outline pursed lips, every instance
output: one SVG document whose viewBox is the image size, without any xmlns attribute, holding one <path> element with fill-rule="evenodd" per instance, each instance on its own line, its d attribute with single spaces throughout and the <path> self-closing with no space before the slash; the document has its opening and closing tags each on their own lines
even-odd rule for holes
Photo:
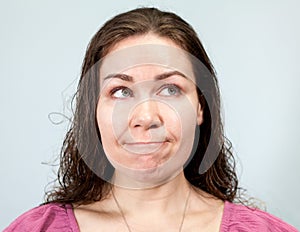
<svg viewBox="0 0 300 232">
<path fill-rule="evenodd" d="M 137 142 L 132 142 L 124 143 L 123 145 L 126 150 L 133 153 L 138 154 L 147 154 L 152 153 L 159 149 L 162 146 L 168 142 L 167 140 L 163 141 L 151 141 L 143 142 L 145 141 Z"/>
</svg>

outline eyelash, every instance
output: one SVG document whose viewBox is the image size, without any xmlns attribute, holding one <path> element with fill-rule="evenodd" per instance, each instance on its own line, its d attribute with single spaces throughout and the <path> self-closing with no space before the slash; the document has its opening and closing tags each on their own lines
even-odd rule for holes
<svg viewBox="0 0 300 232">
<path fill-rule="evenodd" d="M 169 88 L 169 89 L 171 88 L 176 89 L 177 93 L 173 95 L 169 95 L 172 96 L 177 96 L 182 94 L 182 90 L 178 85 L 174 84 L 166 84 L 164 85 L 160 88 L 159 93 L 160 93 L 166 89 Z"/>
<path fill-rule="evenodd" d="M 115 97 L 114 95 L 117 91 L 122 90 L 126 90 L 126 89 L 130 91 L 131 95 L 133 95 L 132 90 L 131 91 L 128 87 L 124 86 L 119 86 L 117 87 L 112 89 L 109 93 L 111 97 L 118 99 L 120 99 L 120 97 Z"/>
<path fill-rule="evenodd" d="M 182 90 L 178 85 L 174 84 L 164 84 L 164 85 L 160 87 L 158 91 L 158 95 L 164 91 L 165 90 L 169 88 L 169 89 L 171 88 L 176 89 L 177 92 L 175 94 L 165 95 L 162 96 L 177 96 L 182 94 Z M 134 96 L 133 95 L 133 91 L 129 88 L 125 86 L 120 86 L 113 88 L 109 93 L 109 95 L 113 98 L 120 99 L 124 98 L 122 97 L 115 97 L 114 95 L 117 91 L 122 90 L 129 90 L 130 94 L 130 97 Z M 127 98 L 127 97 L 123 97 L 125 98 Z"/>
</svg>

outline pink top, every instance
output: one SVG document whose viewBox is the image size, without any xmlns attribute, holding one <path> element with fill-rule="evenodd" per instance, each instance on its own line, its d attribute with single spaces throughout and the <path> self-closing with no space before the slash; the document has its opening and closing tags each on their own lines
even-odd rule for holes
<svg viewBox="0 0 300 232">
<path fill-rule="evenodd" d="M 57 204 L 51 203 L 34 208 L 17 218 L 9 227 L 4 230 L 4 232 L 18 231 L 27 232 L 70 232 L 79 232 L 78 224 L 77 224 L 73 210 L 71 205 L 64 205 L 64 206 Z M 257 209 L 254 209 L 241 205 L 234 204 L 229 202 L 225 202 L 224 211 L 221 225 L 220 232 L 250 232 L 256 231 L 263 232 L 267 231 L 272 232 L 296 232 L 296 229 L 279 219 L 267 213 Z"/>
</svg>

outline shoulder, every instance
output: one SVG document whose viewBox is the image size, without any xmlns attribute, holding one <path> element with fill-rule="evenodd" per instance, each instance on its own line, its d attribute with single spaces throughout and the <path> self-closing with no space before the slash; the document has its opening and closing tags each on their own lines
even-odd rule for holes
<svg viewBox="0 0 300 232">
<path fill-rule="evenodd" d="M 26 212 L 20 216 L 7 227 L 4 232 L 20 231 L 25 232 L 49 231 L 53 232 L 57 231 L 69 232 L 73 231 L 74 232 L 80 232 L 76 227 L 77 224 L 73 212 L 72 206 L 68 204 L 64 205 L 55 203 L 50 203 L 48 204 L 42 205 L 34 208 Z"/>
<path fill-rule="evenodd" d="M 243 205 L 234 204 L 229 202 L 225 202 L 224 210 L 221 228 L 220 232 L 235 231 L 244 232 L 253 231 L 286 232 L 298 232 L 295 228 L 288 224 L 284 222 L 280 219 L 270 214 L 265 212 L 258 209 L 251 208 Z"/>
</svg>

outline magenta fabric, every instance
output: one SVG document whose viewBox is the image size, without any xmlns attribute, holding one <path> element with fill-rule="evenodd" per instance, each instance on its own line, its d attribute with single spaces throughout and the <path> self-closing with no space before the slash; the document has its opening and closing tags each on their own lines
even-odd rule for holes
<svg viewBox="0 0 300 232">
<path fill-rule="evenodd" d="M 79 232 L 79 230 L 75 216 L 73 212 L 72 206 L 68 204 L 67 205 L 63 205 L 51 203 L 49 204 L 43 205 L 32 209 L 18 217 L 8 228 L 4 229 L 4 232 Z"/>
<path fill-rule="evenodd" d="M 62 205 L 51 203 L 34 208 L 17 218 L 9 227 L 4 230 L 4 232 L 46 232 L 79 232 L 79 230 L 71 204 Z M 224 210 L 220 232 L 270 232 L 297 232 L 298 230 L 272 215 L 260 210 L 251 208 L 241 205 L 234 204 L 229 202 L 225 202 Z"/>
<path fill-rule="evenodd" d="M 265 212 L 258 209 L 254 209 L 243 205 L 239 205 L 228 202 L 225 202 L 225 204 L 220 232 L 228 232 L 226 231 L 235 232 L 266 232 L 297 232 L 298 230 L 290 225 L 284 222 L 280 219 L 270 214 Z"/>
</svg>

